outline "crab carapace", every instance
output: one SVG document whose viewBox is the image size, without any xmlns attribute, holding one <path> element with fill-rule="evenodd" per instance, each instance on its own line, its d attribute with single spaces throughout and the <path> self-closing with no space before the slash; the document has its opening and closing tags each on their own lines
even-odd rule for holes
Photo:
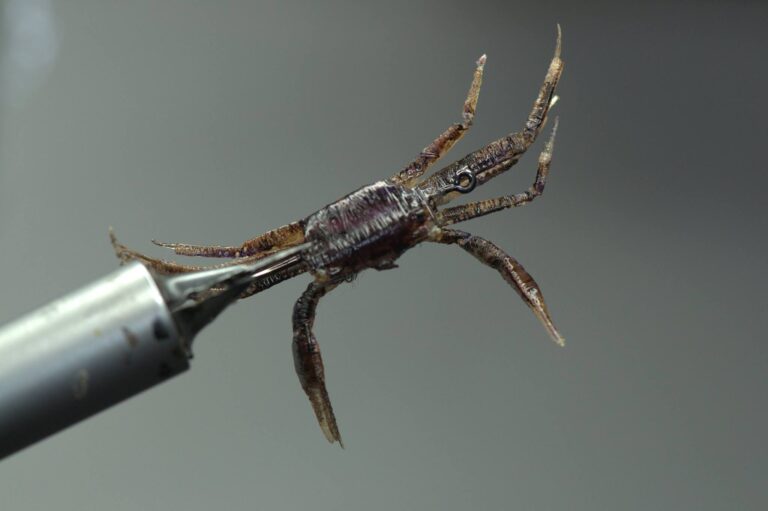
<svg viewBox="0 0 768 511">
<path fill-rule="evenodd" d="M 520 264 L 492 242 L 466 232 L 449 228 L 453 224 L 508 208 L 525 205 L 543 193 L 548 175 L 557 125 L 556 119 L 551 134 L 540 155 L 534 183 L 524 192 L 442 209 L 438 208 L 511 168 L 534 142 L 546 123 L 549 110 L 556 99 L 554 93 L 563 69 L 559 25 L 556 49 L 533 107 L 522 130 L 503 137 L 422 179 L 426 170 L 458 141 L 472 124 L 486 60 L 485 54 L 478 61 L 463 109 L 461 122 L 453 124 L 422 150 L 415 159 L 392 177 L 360 188 L 303 219 L 275 229 L 236 246 L 207 246 L 154 242 L 181 255 L 235 259 L 230 264 L 253 261 L 285 248 L 309 242 L 311 246 L 302 255 L 302 264 L 279 271 L 255 282 L 242 297 L 254 294 L 301 273 L 308 272 L 315 278 L 295 304 L 293 315 L 293 353 L 296 371 L 324 434 L 330 442 L 342 441 L 326 387 L 323 363 L 319 346 L 312 331 L 317 304 L 325 294 L 366 268 L 382 270 L 396 267 L 395 262 L 406 250 L 424 241 L 457 245 L 485 264 L 498 271 L 536 315 L 554 341 L 562 346 L 563 338 L 553 324 L 538 285 Z M 148 257 L 121 244 L 112 236 L 113 247 L 121 261 L 140 260 L 162 274 L 195 271 L 211 267 L 188 265 Z"/>
</svg>

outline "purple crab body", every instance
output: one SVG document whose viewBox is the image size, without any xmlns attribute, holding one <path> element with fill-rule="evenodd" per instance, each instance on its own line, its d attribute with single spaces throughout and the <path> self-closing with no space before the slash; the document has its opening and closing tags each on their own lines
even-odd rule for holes
<svg viewBox="0 0 768 511">
<path fill-rule="evenodd" d="M 305 259 L 314 273 L 322 276 L 333 277 L 352 274 L 369 267 L 384 269 L 393 267 L 394 262 L 403 252 L 426 238 L 431 222 L 431 215 L 419 191 L 384 181 L 380 181 L 364 187 L 319 210 L 305 219 L 305 240 L 313 243 L 312 247 Z"/>
</svg>

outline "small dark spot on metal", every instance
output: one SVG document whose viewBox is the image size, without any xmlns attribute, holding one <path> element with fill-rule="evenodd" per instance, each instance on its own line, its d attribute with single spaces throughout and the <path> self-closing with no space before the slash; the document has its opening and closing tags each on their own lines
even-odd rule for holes
<svg viewBox="0 0 768 511">
<path fill-rule="evenodd" d="M 75 400 L 82 400 L 88 394 L 90 377 L 88 371 L 85 369 L 81 369 L 76 372 L 72 382 L 72 394 Z"/>
<path fill-rule="evenodd" d="M 122 327 L 121 329 L 124 335 L 124 338 L 129 347 L 134 348 L 139 344 L 139 338 L 132 332 L 126 327 Z"/>
<path fill-rule="evenodd" d="M 168 339 L 170 337 L 170 333 L 165 325 L 162 320 L 158 318 L 154 321 L 152 326 L 154 335 L 157 340 L 160 341 Z"/>
</svg>

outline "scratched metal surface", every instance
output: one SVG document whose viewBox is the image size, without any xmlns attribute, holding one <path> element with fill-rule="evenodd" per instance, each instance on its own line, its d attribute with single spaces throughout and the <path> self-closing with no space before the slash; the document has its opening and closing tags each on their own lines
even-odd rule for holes
<svg viewBox="0 0 768 511">
<path fill-rule="evenodd" d="M 230 244 L 309 214 L 346 193 L 392 174 L 459 116 L 476 58 L 489 54 L 474 128 L 450 154 L 455 158 L 521 126 L 550 60 L 557 21 L 563 25 L 565 70 L 556 111 L 561 121 L 548 188 L 543 197 L 527 207 L 462 224 L 461 228 L 489 238 L 518 258 L 539 281 L 568 346 L 557 349 L 508 285 L 456 247 L 422 245 L 402 257 L 399 270 L 369 273 L 331 293 L 318 308 L 317 334 L 324 351 L 328 384 L 347 449 L 330 446 L 320 433 L 292 368 L 290 312 L 309 277 L 300 277 L 237 305 L 199 337 L 191 372 L 0 463 L 0 504 L 3 510 L 268 509 L 584 509 L 766 509 L 768 353 L 766 349 L 765 173 L 765 6 L 758 2 L 631 3 L 627 2 L 241 2 L 5 0 L 0 37 L 0 322 L 5 322 L 116 267 L 106 236 L 110 224 L 128 245 L 159 255 L 148 239 Z M 535 176 L 535 152 L 472 197 L 521 191 Z"/>
</svg>

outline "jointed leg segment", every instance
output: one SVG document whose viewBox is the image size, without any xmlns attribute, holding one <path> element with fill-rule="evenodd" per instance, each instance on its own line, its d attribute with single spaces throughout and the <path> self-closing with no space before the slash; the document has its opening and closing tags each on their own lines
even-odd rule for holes
<svg viewBox="0 0 768 511">
<path fill-rule="evenodd" d="M 539 156 L 537 172 L 534 183 L 525 192 L 495 198 L 472 202 L 458 206 L 443 209 L 438 212 L 438 220 L 441 225 L 448 225 L 460 222 L 508 208 L 520 206 L 527 204 L 543 193 L 548 175 L 551 162 L 555 137 L 559 119 L 555 119 L 551 136 L 544 149 Z"/>
<path fill-rule="evenodd" d="M 563 63 L 561 59 L 561 45 L 562 37 L 560 25 L 558 24 L 557 29 L 558 33 L 555 52 L 545 77 L 544 82 L 535 101 L 531 112 L 529 116 L 522 134 L 529 144 L 533 142 L 545 123 L 548 112 L 555 100 L 554 92 L 563 70 Z"/>
<path fill-rule="evenodd" d="M 304 229 L 297 221 L 267 232 L 238 246 L 206 246 L 177 243 L 168 243 L 152 240 L 155 245 L 173 249 L 176 254 L 190 256 L 197 256 L 217 258 L 234 258 L 247 257 L 277 249 L 289 247 L 304 242 Z"/>
<path fill-rule="evenodd" d="M 538 318 L 545 328 L 553 341 L 562 346 L 564 345 L 564 339 L 557 330 L 551 319 L 540 288 L 533 278 L 522 266 L 517 260 L 507 254 L 500 248 L 489 241 L 462 231 L 450 229 L 443 229 L 432 241 L 447 244 L 456 244 L 485 264 L 497 270 L 501 275 L 517 292 Z"/>
<path fill-rule="evenodd" d="M 239 264 L 240 261 L 235 261 L 216 266 L 187 265 L 160 259 L 152 258 L 129 248 L 118 241 L 111 227 L 109 231 L 110 240 L 116 255 L 122 264 L 137 260 L 150 267 L 159 273 L 164 274 L 186 273 L 220 267 L 230 265 Z"/>
<path fill-rule="evenodd" d="M 472 124 L 479 95 L 486 56 L 484 55 L 479 58 L 471 86 L 464 104 L 462 115 L 462 122 L 453 124 L 440 135 L 429 145 L 422 150 L 415 160 L 410 163 L 391 179 L 394 183 L 406 186 L 412 186 L 419 177 L 427 170 L 429 166 L 450 150 L 453 145 L 462 137 Z"/>
<path fill-rule="evenodd" d="M 111 228 L 109 234 L 114 251 L 122 263 L 138 260 L 158 273 L 167 275 L 171 274 L 184 273 L 207 270 L 253 262 L 267 255 L 259 253 L 255 255 L 234 260 L 214 265 L 188 265 L 161 259 L 153 258 L 131 249 L 120 243 Z M 241 294 L 239 298 L 245 298 L 265 290 L 286 280 L 305 272 L 307 267 L 297 266 L 283 269 L 263 278 L 254 281 L 252 285 Z M 218 289 L 210 290 L 215 293 Z"/>
<path fill-rule="evenodd" d="M 332 443 L 337 440 L 343 448 L 343 445 L 325 384 L 324 368 L 319 346 L 312 331 L 318 302 L 327 292 L 336 287 L 337 283 L 324 283 L 316 281 L 310 284 L 295 305 L 293 315 L 293 353 L 295 368 L 303 389 L 308 396 L 320 426 L 328 441 Z"/>
<path fill-rule="evenodd" d="M 554 103 L 554 92 L 563 70 L 563 63 L 560 58 L 561 44 L 561 33 L 558 25 L 558 35 L 555 52 L 538 95 L 522 131 L 507 135 L 473 152 L 456 162 L 436 172 L 417 185 L 419 189 L 427 192 L 444 189 L 446 183 L 454 182 L 457 172 L 463 169 L 470 170 L 476 177 L 478 184 L 483 184 L 490 179 L 512 167 L 533 143 L 544 125 L 550 108 Z M 434 198 L 437 205 L 443 204 L 458 196 L 459 192 L 449 192 Z"/>
</svg>

